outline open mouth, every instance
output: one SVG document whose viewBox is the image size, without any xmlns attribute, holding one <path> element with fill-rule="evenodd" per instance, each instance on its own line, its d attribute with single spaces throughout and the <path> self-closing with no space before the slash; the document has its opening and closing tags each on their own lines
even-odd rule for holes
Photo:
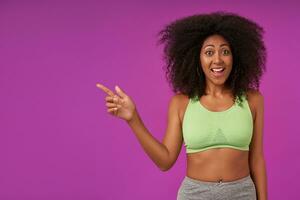
<svg viewBox="0 0 300 200">
<path fill-rule="evenodd" d="M 219 68 L 212 68 L 210 69 L 215 76 L 221 76 L 225 73 L 223 73 L 225 70 L 225 68 L 223 67 Z"/>
</svg>

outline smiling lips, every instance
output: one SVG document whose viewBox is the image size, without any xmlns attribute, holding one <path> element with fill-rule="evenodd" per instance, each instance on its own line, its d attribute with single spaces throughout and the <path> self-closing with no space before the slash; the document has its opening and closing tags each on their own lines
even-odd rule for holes
<svg viewBox="0 0 300 200">
<path fill-rule="evenodd" d="M 213 68 L 209 69 L 213 72 L 212 73 L 215 77 L 219 77 L 224 75 L 225 68 L 223 67 L 219 67 L 217 68 Z"/>
</svg>

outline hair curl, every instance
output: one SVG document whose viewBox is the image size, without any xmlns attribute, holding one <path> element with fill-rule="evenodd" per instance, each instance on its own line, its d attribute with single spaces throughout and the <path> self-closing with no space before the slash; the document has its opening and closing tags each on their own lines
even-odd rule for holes
<svg viewBox="0 0 300 200">
<path fill-rule="evenodd" d="M 200 65 L 200 51 L 204 41 L 208 37 L 215 34 L 223 36 L 230 45 L 233 57 L 233 68 L 228 78 L 225 83 L 232 91 L 235 100 L 241 101 L 243 93 L 251 89 L 259 90 L 260 79 L 266 69 L 265 67 L 266 59 L 266 51 L 263 39 L 264 29 L 254 22 L 246 18 L 233 13 L 220 11 L 207 14 L 198 14 L 178 19 L 165 26 L 158 34 L 159 39 L 157 44 L 164 44 L 164 54 L 163 58 L 166 63 L 164 67 L 166 74 L 166 78 L 174 93 L 181 93 L 193 98 L 196 96 L 200 97 L 205 94 L 205 75 Z M 200 71 L 197 71 L 200 67 Z"/>
</svg>

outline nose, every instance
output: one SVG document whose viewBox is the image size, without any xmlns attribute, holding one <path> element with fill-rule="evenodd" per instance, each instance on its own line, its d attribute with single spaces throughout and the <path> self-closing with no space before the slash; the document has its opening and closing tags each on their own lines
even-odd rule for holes
<svg viewBox="0 0 300 200">
<path fill-rule="evenodd" d="M 213 62 L 215 63 L 213 64 L 219 64 L 223 62 L 222 58 L 220 54 L 220 53 L 217 52 L 214 56 Z"/>
</svg>

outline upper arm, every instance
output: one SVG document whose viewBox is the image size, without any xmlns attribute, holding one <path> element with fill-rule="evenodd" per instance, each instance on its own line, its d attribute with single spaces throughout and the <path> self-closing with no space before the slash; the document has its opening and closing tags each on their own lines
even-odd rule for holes
<svg viewBox="0 0 300 200">
<path fill-rule="evenodd" d="M 168 165 L 168 169 L 171 168 L 177 159 L 182 147 L 183 139 L 182 134 L 181 123 L 179 115 L 180 101 L 181 99 L 180 94 L 176 94 L 176 95 L 172 97 L 169 103 L 168 110 L 168 114 L 167 127 L 162 143 L 164 144 L 168 151 L 168 159 L 169 163 Z"/>
<path fill-rule="evenodd" d="M 255 118 L 253 126 L 253 134 L 252 139 L 250 145 L 250 153 L 249 157 L 251 166 L 253 163 L 255 166 L 255 161 L 259 159 L 263 158 L 263 139 L 264 119 L 264 98 L 262 94 L 258 91 L 257 91 L 252 95 L 252 99 L 255 109 Z"/>
</svg>

